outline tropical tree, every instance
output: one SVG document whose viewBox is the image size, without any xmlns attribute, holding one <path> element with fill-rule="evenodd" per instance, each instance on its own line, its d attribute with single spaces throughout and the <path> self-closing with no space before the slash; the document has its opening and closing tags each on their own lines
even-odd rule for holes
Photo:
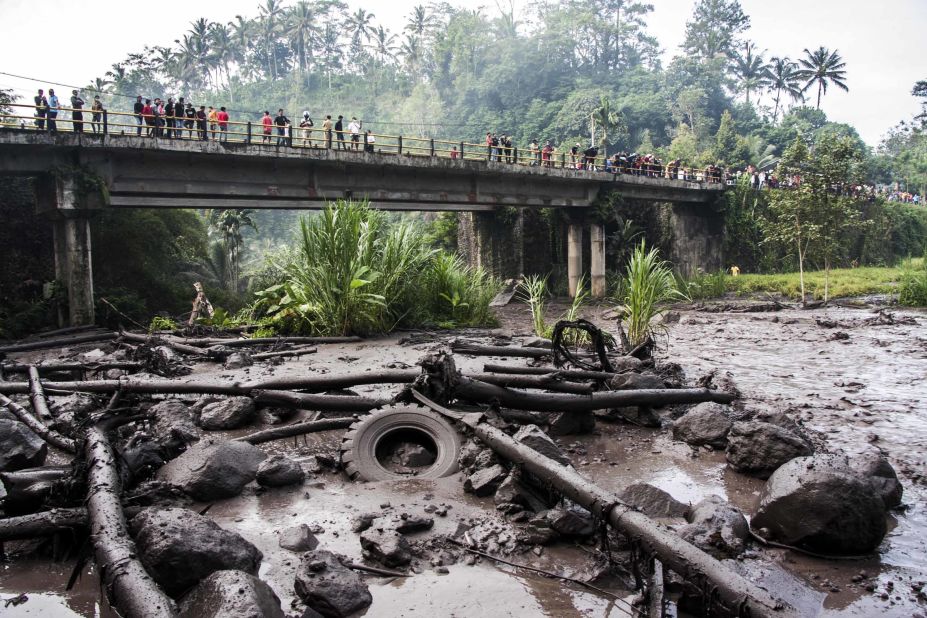
<svg viewBox="0 0 927 618">
<path fill-rule="evenodd" d="M 801 75 L 797 63 L 793 62 L 787 57 L 772 57 L 768 67 L 767 86 L 769 90 L 775 92 L 775 103 L 773 121 L 777 119 L 782 93 L 788 96 L 794 101 L 804 101 Z"/>
<path fill-rule="evenodd" d="M 418 5 L 413 8 L 404 30 L 413 36 L 418 37 L 422 39 L 429 35 L 437 23 L 437 19 L 433 14 L 429 13 L 425 6 Z"/>
<path fill-rule="evenodd" d="M 800 78 L 807 81 L 802 91 L 806 91 L 817 84 L 817 103 L 816 108 L 820 109 L 822 94 L 826 94 L 829 83 L 844 91 L 849 91 L 846 81 L 845 63 L 837 50 L 832 51 L 822 46 L 815 50 L 804 49 L 806 57 L 799 60 L 802 68 L 799 72 Z"/>
<path fill-rule="evenodd" d="M 762 52 L 756 53 L 754 44 L 746 42 L 743 54 L 732 52 L 732 70 L 736 78 L 739 90 L 745 91 L 745 103 L 750 104 L 750 93 L 766 86 L 769 80 L 769 65 L 765 62 Z"/>
<path fill-rule="evenodd" d="M 591 139 L 594 144 L 596 140 L 595 136 L 597 127 L 601 129 L 601 138 L 598 143 L 602 149 L 603 156 L 606 155 L 605 149 L 608 142 L 608 135 L 609 131 L 624 127 L 624 123 L 620 111 L 614 109 L 608 97 L 602 96 L 597 107 L 593 111 L 590 118 L 591 130 Z"/>
<path fill-rule="evenodd" d="M 392 34 L 381 25 L 374 31 L 373 38 L 373 42 L 372 46 L 375 55 L 382 65 L 387 64 L 395 58 L 396 48 L 396 35 Z"/>
<path fill-rule="evenodd" d="M 216 209 L 208 212 L 209 234 L 219 236 L 225 252 L 226 274 L 226 287 L 230 292 L 237 293 L 240 279 L 241 258 L 244 241 L 242 234 L 242 229 L 248 227 L 258 230 L 252 216 L 254 211 L 249 209 L 234 209 L 220 210 Z"/>
<path fill-rule="evenodd" d="M 373 22 L 375 15 L 366 11 L 362 8 L 360 8 L 348 17 L 346 27 L 351 39 L 351 60 L 356 64 L 360 64 L 364 51 L 364 47 L 369 41 L 374 31 Z"/>
<path fill-rule="evenodd" d="M 235 48 L 235 43 L 232 30 L 229 25 L 221 24 L 213 24 L 210 33 L 210 55 L 212 64 L 216 67 L 217 75 L 224 70 L 226 83 L 231 93 L 231 76 L 230 65 L 234 63 L 238 54 Z M 219 85 L 219 79 L 217 79 L 217 89 Z"/>
<path fill-rule="evenodd" d="M 327 74 L 328 84 L 328 90 L 332 89 L 332 71 L 337 68 L 341 61 L 343 56 L 338 27 L 331 23 L 326 23 L 322 31 L 319 40 L 320 50 L 322 55 L 324 68 Z"/>
<path fill-rule="evenodd" d="M 281 0 L 265 0 L 265 4 L 258 6 L 260 15 L 259 22 L 260 32 L 264 42 L 266 61 L 268 71 L 270 71 L 272 80 L 278 78 L 278 69 L 276 49 L 276 39 L 278 34 L 279 20 L 283 10 Z"/>
<path fill-rule="evenodd" d="M 694 5 L 692 19 L 686 24 L 685 39 L 682 47 L 690 54 L 700 59 L 710 60 L 720 55 L 728 54 L 737 47 L 738 37 L 750 27 L 750 18 L 744 13 L 738 0 L 700 0 Z"/>
<path fill-rule="evenodd" d="M 286 15 L 285 32 L 296 55 L 300 72 L 305 72 L 308 67 L 308 58 L 311 53 L 311 41 L 316 29 L 315 23 L 316 15 L 308 1 L 300 0 Z"/>
</svg>

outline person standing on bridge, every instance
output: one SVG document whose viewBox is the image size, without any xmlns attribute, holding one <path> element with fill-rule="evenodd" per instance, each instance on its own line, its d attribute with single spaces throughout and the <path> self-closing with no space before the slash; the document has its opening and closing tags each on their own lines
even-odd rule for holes
<svg viewBox="0 0 927 618">
<path fill-rule="evenodd" d="M 207 113 L 207 118 L 209 125 L 211 137 L 212 140 L 215 141 L 217 137 L 218 124 L 217 113 L 213 106 L 209 106 Z"/>
<path fill-rule="evenodd" d="M 142 126 L 144 122 L 143 117 L 143 112 L 144 104 L 141 96 L 139 95 L 134 103 L 133 110 L 135 117 L 137 128 L 137 135 L 141 136 Z"/>
<path fill-rule="evenodd" d="M 224 106 L 221 106 L 219 111 L 217 114 L 217 118 L 219 126 L 220 136 L 220 142 L 228 142 L 228 132 L 230 116 Z"/>
<path fill-rule="evenodd" d="M 173 114 L 175 118 L 175 137 L 182 139 L 183 137 L 183 131 L 185 124 L 185 103 L 183 97 L 179 97 L 177 101 L 174 104 Z"/>
<path fill-rule="evenodd" d="M 332 148 L 332 132 L 333 124 L 331 119 L 331 115 L 327 115 L 325 120 L 323 123 L 322 128 L 324 132 L 327 150 Z"/>
<path fill-rule="evenodd" d="M 342 150 L 346 148 L 343 129 L 343 116 L 339 114 L 337 121 L 334 126 L 337 138 L 338 144 L 338 149 Z"/>
<path fill-rule="evenodd" d="M 196 113 L 196 120 L 200 141 L 208 141 L 208 116 L 206 110 L 206 106 L 202 105 Z"/>
<path fill-rule="evenodd" d="M 300 131 L 300 136 L 302 139 L 302 146 L 312 148 L 311 134 L 311 130 L 314 125 L 308 110 L 303 112 L 302 120 L 299 125 Z"/>
<path fill-rule="evenodd" d="M 352 117 L 351 121 L 348 128 L 351 135 L 351 146 L 352 150 L 357 151 L 360 145 L 360 140 L 361 124 L 356 117 Z"/>
<path fill-rule="evenodd" d="M 184 110 L 185 119 L 184 124 L 188 132 L 189 139 L 194 139 L 194 128 L 196 124 L 197 113 L 192 104 L 188 102 Z"/>
<path fill-rule="evenodd" d="M 375 137 L 368 128 L 368 130 L 365 135 L 365 144 L 364 148 L 365 152 L 372 154 L 376 151 L 374 149 L 375 141 Z"/>
<path fill-rule="evenodd" d="M 36 117 L 35 124 L 39 131 L 44 131 L 45 129 L 46 117 L 48 109 L 48 102 L 43 90 L 39 88 L 37 96 L 34 97 L 36 111 L 35 116 Z"/>
<path fill-rule="evenodd" d="M 262 143 L 269 143 L 271 138 L 273 123 L 273 119 L 270 115 L 269 111 L 265 110 L 264 115 L 261 120 L 262 126 L 263 128 Z"/>
<path fill-rule="evenodd" d="M 146 136 L 149 137 L 152 135 L 153 118 L 152 113 L 151 99 L 145 99 L 145 102 L 142 108 L 141 112 L 141 116 L 143 117 L 146 128 Z"/>
<path fill-rule="evenodd" d="M 290 120 L 285 116 L 283 108 L 278 110 L 278 115 L 274 120 L 274 124 L 277 128 L 277 140 L 276 144 L 278 147 L 282 145 L 284 146 L 288 145 L 287 140 L 287 130 L 290 125 Z"/>
<path fill-rule="evenodd" d="M 104 111 L 105 111 L 99 95 L 95 95 L 91 108 L 92 116 L 92 129 L 95 134 L 101 132 L 101 122 Z"/>
<path fill-rule="evenodd" d="M 48 108 L 47 116 L 48 130 L 51 134 L 57 132 L 56 118 L 57 118 L 60 107 L 59 99 L 55 94 L 54 89 L 49 89 Z"/>
<path fill-rule="evenodd" d="M 72 128 L 75 133 L 83 133 L 83 115 L 82 110 L 85 102 L 79 95 L 79 90 L 72 90 L 72 95 L 70 101 L 72 112 Z"/>
</svg>

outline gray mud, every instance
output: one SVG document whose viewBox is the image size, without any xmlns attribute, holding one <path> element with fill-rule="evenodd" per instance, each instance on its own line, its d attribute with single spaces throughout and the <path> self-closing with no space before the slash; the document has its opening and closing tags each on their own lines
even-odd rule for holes
<svg viewBox="0 0 927 618">
<path fill-rule="evenodd" d="M 814 311 L 787 310 L 764 313 L 681 311 L 658 352 L 662 359 L 682 364 L 690 383 L 712 369 L 731 373 L 749 409 L 786 411 L 815 433 L 814 440 L 828 449 L 874 444 L 885 451 L 904 483 L 906 509 L 893 514 L 889 532 L 875 559 L 864 561 L 824 561 L 783 550 L 757 547 L 731 566 L 798 606 L 806 616 L 927 616 L 927 602 L 920 588 L 927 579 L 927 528 L 924 460 L 927 455 L 927 407 L 921 401 L 927 369 L 927 314 L 897 311 L 894 316 L 912 316 L 917 324 L 868 324 L 875 314 L 860 309 L 834 308 Z M 436 540 L 464 525 L 504 538 L 511 528 L 491 502 L 464 493 L 459 475 L 435 481 L 415 480 L 355 484 L 316 462 L 316 453 L 337 458 L 340 431 L 262 444 L 267 452 L 282 452 L 302 462 L 311 473 L 303 486 L 264 491 L 251 484 L 239 497 L 214 503 L 207 516 L 255 544 L 265 555 L 259 575 L 275 589 L 288 615 L 299 616 L 292 583 L 299 556 L 278 547 L 277 531 L 303 522 L 315 527 L 321 547 L 362 561 L 358 535 L 350 530 L 353 516 L 370 512 L 424 514 L 427 505 L 451 507 L 430 531 L 409 535 L 416 554 L 414 577 L 390 579 L 367 577 L 374 600 L 366 616 L 627 616 L 627 605 L 580 587 L 481 559 L 471 566 Z M 669 431 L 600 422 L 594 435 L 559 438 L 578 470 L 603 487 L 617 491 L 634 482 L 651 482 L 686 504 L 717 493 L 752 515 L 764 482 L 730 470 L 722 453 L 673 441 Z M 89 567 L 73 591 L 63 591 L 74 562 L 13 558 L 0 569 L 0 600 L 25 592 L 30 600 L 17 607 L 0 608 L 2 616 L 115 616 L 100 596 L 97 574 Z M 408 366 L 455 334 L 437 332 L 399 346 L 408 333 L 352 345 L 319 346 L 319 353 L 274 366 L 264 362 L 233 372 L 202 363 L 190 377 L 218 375 L 230 380 Z M 508 559 L 581 579 L 595 572 L 593 547 L 560 543 L 541 552 L 512 553 Z M 522 307 L 513 305 L 500 310 L 501 325 L 515 335 L 527 334 L 528 315 Z M 484 364 L 502 359 L 456 357 L 464 371 L 481 371 Z M 359 394 L 392 395 L 399 387 L 364 386 L 352 389 Z M 635 595 L 613 578 L 600 585 L 629 600 Z M 588 316 L 607 326 L 596 309 Z M 526 359 L 508 358 L 507 363 L 525 365 Z M 251 432 L 258 426 L 226 434 L 230 436 Z M 24 361 L 40 355 L 20 355 Z"/>
</svg>

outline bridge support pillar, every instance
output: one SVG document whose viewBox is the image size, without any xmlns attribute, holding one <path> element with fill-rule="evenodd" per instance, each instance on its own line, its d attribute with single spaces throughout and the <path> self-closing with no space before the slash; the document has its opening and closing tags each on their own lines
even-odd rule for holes
<svg viewBox="0 0 927 618">
<path fill-rule="evenodd" d="M 51 216 L 53 225 L 55 270 L 56 279 L 67 291 L 68 307 L 67 318 L 59 311 L 59 321 L 66 325 L 75 326 L 93 324 L 95 320 L 92 266 L 90 220 L 95 211 L 88 207 L 88 195 L 79 189 L 75 178 L 61 175 L 51 175 L 40 180 L 37 186 L 37 208 L 39 213 Z"/>
<path fill-rule="evenodd" d="M 604 298 L 606 293 L 605 229 L 603 224 L 599 223 L 594 223 L 590 225 L 590 235 L 591 251 L 590 256 L 591 294 L 593 298 Z"/>
<path fill-rule="evenodd" d="M 582 265 L 582 247 L 583 227 L 581 223 L 574 223 L 572 222 L 568 224 L 567 237 L 567 260 L 568 290 L 570 297 L 575 297 L 577 293 L 579 282 L 583 272 Z"/>
</svg>

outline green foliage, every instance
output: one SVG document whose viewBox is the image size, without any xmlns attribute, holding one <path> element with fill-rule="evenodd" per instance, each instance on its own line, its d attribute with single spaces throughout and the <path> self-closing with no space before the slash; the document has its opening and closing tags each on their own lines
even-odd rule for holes
<svg viewBox="0 0 927 618">
<path fill-rule="evenodd" d="M 700 270 L 696 275 L 688 279 L 681 279 L 677 281 L 677 288 L 685 291 L 685 296 L 692 300 L 705 300 L 723 297 L 727 290 L 727 282 L 728 278 L 724 271 L 720 270 L 714 273 L 706 273 Z"/>
<path fill-rule="evenodd" d="M 665 302 L 687 298 L 677 287 L 670 264 L 660 259 L 657 249 L 647 250 L 645 242 L 641 241 L 634 251 L 628 263 L 624 279 L 623 292 L 616 300 L 626 326 L 629 343 L 633 347 L 643 344 L 653 335 L 653 320 L 665 311 Z"/>
<path fill-rule="evenodd" d="M 808 271 L 804 272 L 804 285 L 806 295 L 811 298 L 824 300 L 825 278 L 828 278 L 829 298 L 841 298 L 877 294 L 891 294 L 896 292 L 902 276 L 902 270 L 894 267 L 833 268 L 826 276 L 824 270 Z M 750 274 L 727 278 L 727 291 L 744 296 L 759 294 L 776 294 L 795 300 L 801 300 L 802 283 L 797 272 L 777 274 Z"/>
<path fill-rule="evenodd" d="M 489 304 L 499 290 L 499 283 L 490 276 L 481 268 L 471 268 L 457 255 L 444 252 L 439 252 L 434 255 L 424 276 L 421 297 L 430 301 L 427 312 L 419 319 L 423 322 L 432 321 L 446 327 L 475 326 L 493 324 L 495 319 L 489 308 Z"/>
<path fill-rule="evenodd" d="M 750 27 L 750 18 L 744 13 L 738 0 L 699 0 L 693 8 L 692 19 L 687 22 L 683 47 L 690 54 L 698 58 L 709 59 L 730 53 L 737 45 L 739 36 Z"/>
<path fill-rule="evenodd" d="M 900 304 L 908 306 L 912 306 L 923 307 L 927 306 L 927 255 L 918 266 L 913 260 L 907 261 L 902 267 L 898 292 L 898 299 Z"/>
<path fill-rule="evenodd" d="M 537 337 L 550 338 L 553 328 L 546 323 L 546 300 L 548 295 L 547 286 L 548 276 L 531 275 L 523 278 L 519 283 L 518 294 L 519 298 L 529 306 L 532 318 L 533 331 Z"/>
<path fill-rule="evenodd" d="M 154 316 L 151 321 L 148 328 L 149 333 L 160 331 L 172 331 L 178 329 L 178 323 L 171 318 L 162 316 Z"/>
</svg>

